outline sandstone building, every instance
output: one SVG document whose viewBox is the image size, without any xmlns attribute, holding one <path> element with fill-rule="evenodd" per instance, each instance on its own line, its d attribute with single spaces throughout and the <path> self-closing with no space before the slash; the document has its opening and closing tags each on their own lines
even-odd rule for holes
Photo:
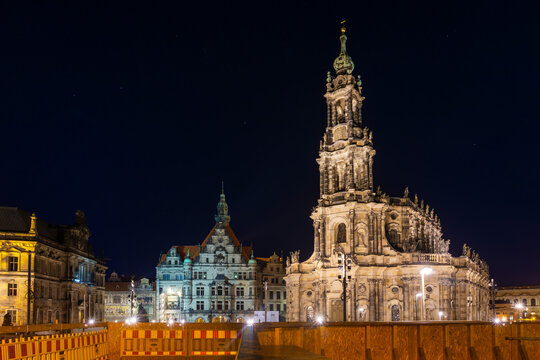
<svg viewBox="0 0 540 360">
<path fill-rule="evenodd" d="M 275 253 L 268 258 L 257 257 L 256 259 L 258 264 L 257 279 L 258 288 L 257 289 L 257 310 L 278 311 L 279 315 L 280 321 L 285 321 L 286 317 L 286 288 L 284 279 L 285 273 L 285 268 L 282 258 Z"/>
<path fill-rule="evenodd" d="M 523 318 L 531 320 L 534 319 L 538 319 L 538 315 L 540 314 L 540 286 L 536 285 L 537 286 L 502 286 L 497 288 L 494 295 L 495 305 L 495 318 L 502 322 L 516 321 Z"/>
<path fill-rule="evenodd" d="M 182 246 L 172 246 L 167 253 L 161 255 L 156 270 L 157 321 L 167 321 L 208 322 L 240 322 L 253 315 L 256 304 L 256 282 L 257 262 L 253 255 L 252 248 L 241 244 L 230 227 L 229 221 L 228 206 L 222 192 L 217 208 L 216 223 L 204 241 L 198 245 Z"/>
<path fill-rule="evenodd" d="M 88 241 L 90 233 L 85 223 L 85 217 L 82 211 L 75 212 L 75 225 L 53 225 L 21 209 L 9 207 L 0 207 L 0 314 L 10 313 L 13 324 L 70 323 L 76 323 L 90 320 L 103 321 L 103 310 L 105 275 L 106 267 L 103 260 L 95 257 Z"/>
<path fill-rule="evenodd" d="M 346 51 L 346 34 L 342 28 L 340 55 L 334 61 L 335 76 L 328 73 L 325 98 L 327 105 L 327 126 L 321 142 L 317 161 L 320 173 L 320 198 L 311 215 L 314 228 L 314 251 L 307 261 L 300 262 L 298 252 L 291 253 L 288 263 L 286 279 L 287 293 L 287 321 L 306 321 L 320 316 L 329 321 L 343 321 L 343 306 L 348 321 L 366 321 L 433 320 L 488 320 L 489 284 L 488 266 L 469 247 L 464 246 L 462 255 L 454 258 L 449 252 L 449 240 L 444 240 L 440 220 L 433 210 L 415 195 L 411 198 L 407 188 L 402 196 L 389 196 L 374 186 L 373 161 L 375 154 L 372 133 L 363 123 L 362 114 L 363 97 L 360 77 L 353 76 L 354 63 Z M 342 279 L 343 267 L 347 268 L 348 285 L 345 294 L 345 304 L 342 299 L 343 289 Z M 431 268 L 432 274 L 424 276 L 425 284 L 422 290 L 420 269 Z"/>
</svg>

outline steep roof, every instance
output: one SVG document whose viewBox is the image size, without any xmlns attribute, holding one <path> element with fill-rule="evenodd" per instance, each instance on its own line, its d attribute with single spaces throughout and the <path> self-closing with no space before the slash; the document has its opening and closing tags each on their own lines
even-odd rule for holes
<svg viewBox="0 0 540 360">
<path fill-rule="evenodd" d="M 173 246 L 176 250 L 182 262 L 186 257 L 189 250 L 190 259 L 196 259 L 199 255 L 199 249 L 205 248 L 208 243 L 218 224 L 217 222 L 205 238 L 201 245 L 181 245 L 177 245 Z M 252 246 L 242 246 L 229 224 L 227 223 L 225 226 L 226 234 L 232 239 L 234 246 L 242 248 L 242 255 L 247 262 L 251 258 Z M 158 266 L 164 263 L 168 254 L 166 253 L 161 255 L 158 264 Z"/>
<path fill-rule="evenodd" d="M 0 231 L 9 232 L 15 232 L 28 233 L 30 229 L 31 219 L 31 214 L 24 210 L 14 207 L 0 207 Z M 54 226 L 39 218 L 36 218 L 36 229 L 39 235 L 43 236 L 51 240 L 60 241 L 59 237 L 59 233 Z"/>
<path fill-rule="evenodd" d="M 105 285 L 105 291 L 128 291 L 130 290 L 131 282 L 120 281 L 117 281 L 113 282 L 106 282 Z"/>
</svg>

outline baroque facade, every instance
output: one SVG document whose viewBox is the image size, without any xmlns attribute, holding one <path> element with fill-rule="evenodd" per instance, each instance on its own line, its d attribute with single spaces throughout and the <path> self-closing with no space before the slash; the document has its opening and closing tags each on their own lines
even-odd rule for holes
<svg viewBox="0 0 540 360">
<path fill-rule="evenodd" d="M 0 207 L 0 277 L 2 286 L 0 290 L 0 314 L 10 313 L 13 324 L 72 323 L 77 323 L 89 320 L 103 321 L 103 304 L 106 266 L 103 259 L 99 259 L 93 255 L 92 248 L 88 241 L 90 233 L 85 223 L 84 213 L 80 210 L 75 213 L 75 225 L 53 225 L 21 209 L 9 207 Z"/>
<path fill-rule="evenodd" d="M 415 195 L 412 200 L 406 187 L 403 196 L 391 197 L 374 187 L 373 170 L 374 149 L 372 132 L 363 125 L 362 108 L 364 99 L 360 77 L 352 76 L 354 65 L 346 50 L 346 34 L 342 27 L 341 52 L 334 62 L 335 75 L 328 73 L 325 98 L 327 105 L 327 126 L 320 145 L 318 162 L 320 173 L 320 198 L 311 215 L 314 227 L 314 251 L 307 261 L 300 262 L 298 252 L 293 252 L 288 260 L 286 280 L 287 292 L 287 321 L 306 321 L 320 316 L 329 321 L 343 321 L 344 305 L 347 321 L 438 320 L 488 320 L 489 284 L 488 266 L 465 244 L 462 256 L 454 257 L 449 253 L 449 240 L 444 240 L 440 220 L 433 210 Z M 342 266 L 347 267 L 345 305 L 343 299 Z M 425 284 L 423 290 L 420 270 L 428 266 L 433 273 L 424 277 Z"/>
<path fill-rule="evenodd" d="M 243 246 L 238 240 L 230 226 L 230 217 L 228 213 L 228 206 L 222 193 L 217 207 L 216 224 L 201 244 L 188 246 L 172 246 L 167 253 L 161 255 L 156 270 L 156 283 L 157 317 L 159 322 L 170 321 L 205 322 L 240 322 L 252 315 L 256 305 L 256 279 L 257 263 L 250 246 Z"/>
<path fill-rule="evenodd" d="M 257 310 L 264 311 L 278 311 L 279 315 L 280 321 L 285 321 L 286 317 L 286 290 L 284 278 L 285 274 L 285 267 L 283 262 L 283 258 L 274 253 L 271 257 L 265 258 L 257 257 L 256 259 L 258 263 L 257 280 L 258 287 L 257 290 Z"/>
</svg>

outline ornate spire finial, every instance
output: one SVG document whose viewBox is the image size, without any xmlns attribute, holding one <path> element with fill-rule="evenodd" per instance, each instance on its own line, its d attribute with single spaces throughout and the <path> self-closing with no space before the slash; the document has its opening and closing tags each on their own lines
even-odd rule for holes
<svg viewBox="0 0 540 360">
<path fill-rule="evenodd" d="M 334 60 L 333 66 L 335 70 L 337 75 L 346 74 L 351 74 L 354 69 L 354 64 L 351 58 L 346 51 L 346 43 L 347 37 L 345 34 L 346 29 L 344 25 L 346 20 L 341 21 L 342 26 L 341 29 L 341 34 L 340 38 L 341 48 L 339 56 Z"/>
<path fill-rule="evenodd" d="M 224 194 L 224 182 L 222 179 L 221 186 L 222 184 L 221 189 L 221 194 Z"/>
<path fill-rule="evenodd" d="M 215 216 L 215 221 L 217 222 L 221 222 L 225 224 L 226 224 L 230 221 L 230 217 L 228 214 L 228 206 L 226 202 L 225 196 L 223 188 L 223 184 L 222 186 L 222 192 L 220 196 L 220 199 L 217 206 L 217 213 Z"/>
</svg>

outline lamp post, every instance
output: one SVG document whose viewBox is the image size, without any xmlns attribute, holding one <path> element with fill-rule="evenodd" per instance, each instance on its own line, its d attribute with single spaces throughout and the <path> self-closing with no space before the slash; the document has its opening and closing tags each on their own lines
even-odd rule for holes
<svg viewBox="0 0 540 360">
<path fill-rule="evenodd" d="M 426 317 L 425 310 L 425 276 L 430 274 L 434 271 L 430 268 L 425 267 L 427 268 L 422 268 L 420 271 L 421 276 L 422 294 L 422 320 L 426 320 L 425 317 Z"/>
<path fill-rule="evenodd" d="M 341 270 L 341 274 L 337 276 L 342 282 L 342 286 L 343 290 L 341 298 L 343 302 L 343 321 L 345 322 L 347 321 L 346 314 L 347 298 L 346 300 L 347 294 L 346 296 L 347 285 L 348 285 L 347 281 L 351 279 L 351 275 L 347 275 L 347 270 L 351 270 L 351 260 L 350 255 L 345 255 L 343 252 L 338 255 L 338 270 Z"/>
<path fill-rule="evenodd" d="M 494 283 L 494 279 L 491 279 L 489 285 L 489 287 L 491 291 L 491 303 L 490 307 L 491 313 L 491 320 L 494 321 L 495 319 L 495 292 L 496 284 Z"/>
<path fill-rule="evenodd" d="M 268 296 L 268 281 L 266 280 L 265 279 L 263 283 L 265 295 L 264 298 L 265 300 L 263 305 L 264 309 L 264 322 L 268 321 L 267 320 L 267 314 Z"/>
<path fill-rule="evenodd" d="M 417 293 L 416 296 L 415 300 L 416 316 L 417 320 L 421 320 L 421 318 L 419 314 L 418 307 L 418 298 L 419 300 L 422 296 L 422 293 Z"/>
</svg>

